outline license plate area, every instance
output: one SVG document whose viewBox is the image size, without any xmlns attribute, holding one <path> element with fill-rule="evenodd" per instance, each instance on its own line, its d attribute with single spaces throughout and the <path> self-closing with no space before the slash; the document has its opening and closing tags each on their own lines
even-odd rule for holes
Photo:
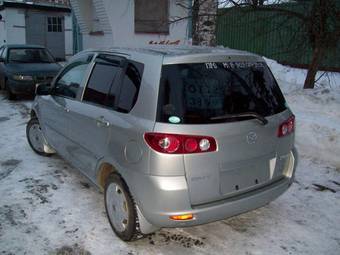
<svg viewBox="0 0 340 255">
<path fill-rule="evenodd" d="M 256 161 L 249 164 L 242 164 L 239 166 L 235 166 L 226 170 L 220 170 L 220 193 L 224 196 L 248 190 L 255 186 L 263 184 L 270 181 L 273 176 L 273 171 L 271 171 L 270 158 L 266 157 L 266 159 L 257 159 Z"/>
</svg>

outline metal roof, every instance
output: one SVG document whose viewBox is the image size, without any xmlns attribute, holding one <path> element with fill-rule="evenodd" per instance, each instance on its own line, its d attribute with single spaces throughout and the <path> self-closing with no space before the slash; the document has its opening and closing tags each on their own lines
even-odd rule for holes
<svg viewBox="0 0 340 255">
<path fill-rule="evenodd" d="M 63 5 L 59 5 L 51 3 L 40 3 L 26 2 L 22 2 L 7 0 L 5 1 L 0 1 L 0 10 L 2 10 L 9 7 L 12 8 L 31 9 L 48 11 L 61 12 L 67 12 L 67 13 L 71 12 L 71 8 Z"/>
</svg>

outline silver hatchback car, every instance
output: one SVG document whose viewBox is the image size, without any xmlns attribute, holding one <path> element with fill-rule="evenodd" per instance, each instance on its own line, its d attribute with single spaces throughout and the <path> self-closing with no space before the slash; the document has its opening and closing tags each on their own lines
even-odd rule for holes
<svg viewBox="0 0 340 255">
<path fill-rule="evenodd" d="M 91 50 L 82 52 L 73 57 L 50 84 L 39 84 L 27 129 L 28 141 L 34 151 L 41 155 L 48 156 L 56 152 L 78 169 L 103 192 L 107 215 L 114 232 L 122 239 L 127 241 L 135 239 L 141 235 L 151 233 L 163 227 L 187 227 L 224 219 L 265 205 L 287 190 L 293 181 L 297 160 L 297 155 L 294 145 L 295 120 L 271 72 L 262 57 L 245 52 L 225 49 L 188 47 L 184 48 L 162 48 Z"/>
</svg>

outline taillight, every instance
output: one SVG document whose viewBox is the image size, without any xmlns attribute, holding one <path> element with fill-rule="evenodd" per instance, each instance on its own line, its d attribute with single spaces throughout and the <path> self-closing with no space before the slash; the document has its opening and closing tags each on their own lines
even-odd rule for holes
<svg viewBox="0 0 340 255">
<path fill-rule="evenodd" d="M 294 133 L 295 125 L 295 117 L 293 114 L 292 116 L 287 119 L 287 120 L 280 124 L 277 135 L 279 137 L 283 137 L 292 133 L 293 131 Z"/>
<path fill-rule="evenodd" d="M 146 142 L 150 147 L 156 151 L 163 153 L 176 154 L 183 154 L 196 153 L 209 152 L 216 151 L 217 147 L 216 140 L 212 137 L 204 136 L 182 135 L 175 134 L 155 133 L 145 133 L 144 137 Z"/>
</svg>

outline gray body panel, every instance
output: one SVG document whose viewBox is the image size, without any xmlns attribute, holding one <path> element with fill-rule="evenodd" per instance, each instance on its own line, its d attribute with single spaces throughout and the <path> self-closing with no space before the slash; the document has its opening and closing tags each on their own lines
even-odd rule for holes
<svg viewBox="0 0 340 255">
<path fill-rule="evenodd" d="M 270 160 L 274 160 L 280 156 L 288 154 L 293 148 L 294 137 L 277 138 L 276 134 L 278 125 L 292 114 L 288 110 L 282 113 L 272 116 L 268 119 L 269 123 L 263 127 L 257 120 L 241 121 L 229 123 L 202 125 L 170 125 L 163 123 L 156 123 L 154 132 L 165 132 L 179 134 L 208 135 L 213 135 L 217 141 L 218 147 L 218 151 L 201 154 L 189 154 L 176 156 L 170 155 L 174 169 L 166 169 L 163 173 L 159 172 L 156 174 L 163 174 L 170 173 L 176 175 L 185 173 L 190 192 L 191 204 L 196 205 L 222 199 L 234 193 L 238 193 L 246 190 L 250 187 L 270 182 L 276 178 L 282 177 L 283 168 L 276 164 L 270 168 Z M 252 132 L 256 133 L 257 137 L 256 143 L 250 145 L 247 141 L 247 134 Z M 161 167 L 164 161 L 168 157 L 157 155 Z M 182 168 L 177 166 L 173 163 L 182 164 Z M 180 169 L 185 169 L 185 171 L 180 172 Z M 158 162 L 154 160 L 151 162 Z"/>
<path fill-rule="evenodd" d="M 47 140 L 56 151 L 85 174 L 96 185 L 101 164 L 110 164 L 122 176 L 137 204 L 142 232 L 147 233 L 157 228 L 191 226 L 218 220 L 262 206 L 282 194 L 292 183 L 297 161 L 297 154 L 294 148 L 294 133 L 281 138 L 276 137 L 278 126 L 293 114 L 289 109 L 277 114 L 267 117 L 268 125 L 262 125 L 255 119 L 226 123 L 198 125 L 171 124 L 156 122 L 158 92 L 162 64 L 206 62 L 204 61 L 265 61 L 258 56 L 242 52 L 225 49 L 194 48 L 169 50 L 165 48 L 147 49 L 117 49 L 93 51 L 97 53 L 106 53 L 121 56 L 145 64 L 138 98 L 135 105 L 129 113 L 123 113 L 82 101 L 84 92 L 80 91 L 76 99 L 72 100 L 53 96 L 38 96 L 32 108 L 37 113 Z M 143 137 L 146 132 L 156 132 L 213 136 L 217 143 L 217 150 L 213 152 L 192 154 L 167 154 L 156 152 L 147 145 Z M 168 216 L 192 212 L 196 217 L 190 221 L 179 222 L 170 220 Z M 81 89 L 86 88 L 87 79 L 83 78 Z M 248 136 L 255 134 L 257 139 L 250 141 Z M 94 65 L 90 64 L 86 76 L 91 72 Z"/>
</svg>

